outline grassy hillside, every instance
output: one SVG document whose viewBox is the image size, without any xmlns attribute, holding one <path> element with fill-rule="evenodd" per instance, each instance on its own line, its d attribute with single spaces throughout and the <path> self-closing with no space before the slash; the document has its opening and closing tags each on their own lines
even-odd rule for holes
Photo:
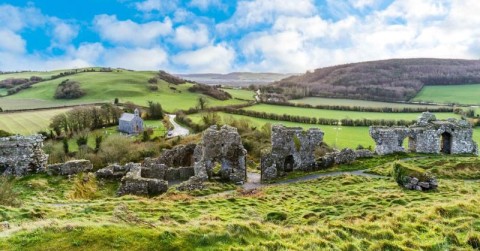
<svg viewBox="0 0 480 251">
<path fill-rule="evenodd" d="M 148 79 L 155 77 L 155 72 L 144 72 L 122 71 L 120 72 L 87 72 L 43 82 L 34 85 L 30 88 L 22 91 L 14 95 L 0 98 L 0 107 L 7 109 L 19 109 L 18 106 L 27 103 L 29 108 L 47 107 L 98 102 L 111 102 L 118 97 L 121 102 L 125 102 L 130 101 L 140 105 L 146 105 L 148 101 L 155 101 L 160 102 L 165 110 L 170 111 L 174 111 L 178 109 L 187 109 L 196 106 L 197 100 L 200 94 L 192 93 L 187 90 L 192 84 L 187 84 L 175 86 L 160 80 L 158 85 L 159 91 L 150 91 L 148 88 Z M 53 98 L 57 85 L 66 79 L 74 80 L 79 82 L 82 89 L 86 92 L 85 96 L 79 99 L 71 100 L 57 100 Z M 220 101 L 207 97 L 210 106 L 215 106 L 219 105 L 238 104 L 243 102 L 236 100 Z M 171 87 L 177 88 L 175 90 L 169 89 Z"/>
<path fill-rule="evenodd" d="M 298 76 L 294 76 L 275 82 L 274 86 L 286 88 L 286 94 L 292 96 L 315 96 L 384 101 L 407 101 L 416 96 L 423 86 L 434 85 L 454 85 L 480 83 L 480 60 L 433 59 L 392 59 L 388 60 L 375 61 L 341 65 L 323 68 Z"/>
<path fill-rule="evenodd" d="M 95 200 L 73 200 L 67 198 L 74 186 L 73 179 L 36 175 L 14 180 L 14 185 L 24 204 L 20 207 L 2 207 L 0 220 L 8 220 L 12 228 L 0 233 L 0 250 L 231 250 L 473 250 L 480 237 L 480 210 L 477 199 L 480 195 L 480 183 L 453 179 L 440 179 L 438 192 L 421 192 L 405 190 L 399 187 L 393 179 L 375 179 L 347 175 L 336 177 L 325 177 L 312 181 L 264 187 L 250 193 L 232 192 L 221 195 L 198 197 L 173 191 L 157 198 L 142 198 L 133 196 L 115 197 L 116 183 L 99 182 Z"/>
<path fill-rule="evenodd" d="M 30 71 L 15 73 L 0 74 L 0 81 L 5 79 L 12 78 L 29 78 L 32 76 L 37 76 L 46 79 L 46 78 L 50 78 L 51 76 L 56 75 L 69 70 L 56 70 L 54 71 L 44 71 L 40 72 L 36 71 Z"/>
<path fill-rule="evenodd" d="M 480 104 L 480 84 L 473 84 L 471 85 L 466 85 L 444 86 L 425 86 L 418 94 L 412 101 L 423 101 L 439 103 L 469 104 L 478 105 Z"/>
<path fill-rule="evenodd" d="M 438 107 L 440 106 L 423 105 L 403 103 L 394 103 L 374 101 L 359 100 L 347 99 L 323 98 L 319 97 L 308 97 L 308 98 L 289 100 L 291 103 L 300 104 L 308 104 L 314 106 L 318 105 L 341 106 L 349 106 L 354 107 L 352 106 L 367 107 L 376 107 L 381 108 L 385 107 L 394 108 L 405 108 L 403 107 L 412 108 Z"/>
<path fill-rule="evenodd" d="M 292 115 L 321 118 L 338 119 L 338 120 L 347 118 L 352 119 L 372 119 L 380 120 L 378 119 L 393 120 L 416 120 L 421 113 L 393 113 L 371 112 L 365 112 L 343 111 L 309 108 L 282 106 L 263 104 L 244 108 L 244 110 L 250 110 L 260 112 L 272 113 L 281 115 L 285 114 Z M 452 113 L 435 113 L 438 119 L 456 118 L 460 118 L 460 116 Z"/>
<path fill-rule="evenodd" d="M 5 113 L 0 113 L 0 129 L 12 133 L 26 135 L 32 134 L 42 130 L 46 130 L 50 123 L 50 119 L 54 116 L 58 114 L 63 113 L 69 110 L 69 108 L 64 108 L 62 109 L 56 109 L 36 111 L 27 112 Z"/>
<path fill-rule="evenodd" d="M 246 100 L 254 100 L 254 98 L 255 92 L 249 90 L 235 89 L 223 89 L 227 92 L 234 98 Z"/>
</svg>

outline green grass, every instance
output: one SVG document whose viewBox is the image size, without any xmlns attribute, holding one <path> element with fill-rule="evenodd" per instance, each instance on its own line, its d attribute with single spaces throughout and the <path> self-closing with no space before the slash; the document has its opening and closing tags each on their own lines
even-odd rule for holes
<svg viewBox="0 0 480 251">
<path fill-rule="evenodd" d="M 379 120 L 383 119 L 388 120 L 415 120 L 419 117 L 421 113 L 393 113 L 371 112 L 363 112 L 345 111 L 329 110 L 310 108 L 306 108 L 285 106 L 281 106 L 266 104 L 262 104 L 258 105 L 252 106 L 243 109 L 253 111 L 271 113 L 281 115 L 285 114 L 319 118 L 336 119 L 340 120 L 343 119 L 366 119 Z M 452 113 L 435 113 L 438 119 L 456 118 L 460 118 L 460 116 Z"/>
<path fill-rule="evenodd" d="M 232 95 L 233 99 L 234 98 L 245 100 L 254 100 L 255 92 L 250 90 L 236 89 L 222 89 Z"/>
<path fill-rule="evenodd" d="M 28 72 L 13 73 L 5 74 L 0 74 L 0 81 L 5 79 L 14 78 L 29 78 L 33 76 L 36 76 L 41 77 L 45 79 L 48 79 L 52 77 L 50 76 L 56 75 L 63 72 L 69 71 L 71 71 L 67 69 L 68 70 L 43 71 L 45 72 L 43 72 L 34 71 Z"/>
<path fill-rule="evenodd" d="M 412 108 L 436 107 L 439 106 L 431 106 L 414 104 L 396 103 L 385 102 L 371 101 L 362 100 L 342 99 L 329 98 L 311 97 L 306 98 L 293 100 L 290 100 L 290 102 L 298 104 L 308 104 L 314 106 L 319 105 L 342 106 L 348 106 L 371 107 L 376 107 L 405 108 L 403 107 Z"/>
<path fill-rule="evenodd" d="M 7 109 L 16 109 L 24 103 L 29 103 L 29 108 L 33 108 L 80 104 L 98 102 L 111 102 L 118 97 L 122 103 L 129 101 L 141 105 L 147 105 L 148 101 L 153 101 L 160 102 L 165 110 L 171 112 L 181 109 L 187 109 L 196 106 L 198 97 L 203 96 L 196 93 L 192 93 L 187 90 L 192 84 L 187 84 L 174 86 L 177 90 L 171 90 L 169 85 L 163 81 L 159 81 L 159 90 L 154 92 L 149 90 L 147 80 L 155 76 L 155 72 L 122 71 L 120 72 L 94 72 L 80 73 L 75 75 L 39 83 L 34 85 L 30 88 L 11 96 L 0 98 L 0 107 Z M 87 93 L 84 97 L 74 100 L 57 100 L 53 98 L 57 85 L 66 79 L 74 80 L 80 82 L 82 88 Z M 216 100 L 207 96 L 208 104 L 212 106 L 239 104 L 244 102 L 235 99 L 224 101 Z"/>
<path fill-rule="evenodd" d="M 7 95 L 8 91 L 7 93 L 7 89 L 3 88 L 0 88 L 0 97 L 6 95 Z"/>
<path fill-rule="evenodd" d="M 92 200 L 69 200 L 66 195 L 72 190 L 73 180 L 65 178 L 36 175 L 18 179 L 14 182 L 24 204 L 20 208 L 0 207 L 0 221 L 8 220 L 12 228 L 9 232 L 0 232 L 0 250 L 7 250 L 319 250 L 472 250 L 471 244 L 480 230 L 480 209 L 478 205 L 480 194 L 480 183 L 443 179 L 439 179 L 439 189 L 435 192 L 418 192 L 401 189 L 392 179 L 373 179 L 348 175 L 323 178 L 307 182 L 265 187 L 248 194 L 237 193 L 197 198 L 184 194 L 175 193 L 149 199 L 132 196 L 114 197 L 116 183 L 100 183 L 96 198 Z"/>
<path fill-rule="evenodd" d="M 412 101 L 422 101 L 440 103 L 472 104 L 476 105 L 480 104 L 479 94 L 480 92 L 480 84 L 473 84 L 469 85 L 461 85 L 439 86 L 425 86 L 417 95 Z"/>
<path fill-rule="evenodd" d="M 62 109 L 57 109 L 34 111 L 23 112 L 9 113 L 0 113 L 0 129 L 11 133 L 20 134 L 26 135 L 36 133 L 40 131 L 48 129 L 50 123 L 50 119 L 54 116 L 58 114 L 67 112 L 70 108 L 64 108 Z"/>
</svg>

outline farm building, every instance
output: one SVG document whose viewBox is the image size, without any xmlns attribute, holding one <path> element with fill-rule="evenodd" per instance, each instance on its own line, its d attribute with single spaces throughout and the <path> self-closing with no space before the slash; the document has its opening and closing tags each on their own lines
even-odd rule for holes
<svg viewBox="0 0 480 251">
<path fill-rule="evenodd" d="M 119 121 L 119 131 L 130 134 L 138 134 L 143 132 L 143 120 L 140 116 L 139 111 L 138 109 L 135 109 L 134 114 L 128 113 L 123 113 Z"/>
</svg>

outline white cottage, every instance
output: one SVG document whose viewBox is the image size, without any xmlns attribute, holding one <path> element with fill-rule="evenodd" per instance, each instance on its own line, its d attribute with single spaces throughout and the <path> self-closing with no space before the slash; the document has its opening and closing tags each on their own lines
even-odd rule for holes
<svg viewBox="0 0 480 251">
<path fill-rule="evenodd" d="M 140 116 L 139 110 L 135 108 L 134 114 L 128 113 L 123 113 L 119 121 L 119 131 L 130 134 L 138 134 L 143 132 L 143 120 Z"/>
</svg>

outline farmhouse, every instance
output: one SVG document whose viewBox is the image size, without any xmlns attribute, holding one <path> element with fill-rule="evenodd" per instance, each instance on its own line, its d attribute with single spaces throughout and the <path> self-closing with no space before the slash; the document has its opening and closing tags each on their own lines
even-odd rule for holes
<svg viewBox="0 0 480 251">
<path fill-rule="evenodd" d="M 421 115 L 416 123 L 409 127 L 370 127 L 370 134 L 376 143 L 376 154 L 383 155 L 398 152 L 407 152 L 403 145 L 404 140 L 408 138 L 408 152 L 427 153 L 462 154 L 478 154 L 478 148 L 472 137 L 473 133 L 472 126 L 466 121 L 462 120 L 458 121 L 454 119 L 442 120 L 437 120 L 434 114 L 426 112 Z"/>
<path fill-rule="evenodd" d="M 143 132 L 143 121 L 139 114 L 139 110 L 135 108 L 134 114 L 128 113 L 123 113 L 119 121 L 119 131 L 130 134 L 138 134 Z"/>
</svg>

